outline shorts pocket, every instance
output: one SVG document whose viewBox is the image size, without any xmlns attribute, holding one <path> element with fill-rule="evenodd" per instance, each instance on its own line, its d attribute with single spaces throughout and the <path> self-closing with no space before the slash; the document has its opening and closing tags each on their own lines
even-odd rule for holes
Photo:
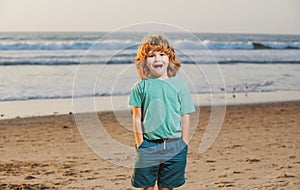
<svg viewBox="0 0 300 190">
<path fill-rule="evenodd" d="M 146 140 L 143 140 L 141 144 L 138 146 L 135 144 L 136 149 L 138 149 L 142 148 L 145 143 Z"/>
<path fill-rule="evenodd" d="M 182 140 L 184 139 L 180 138 L 181 142 L 186 146 L 188 146 L 188 144 L 184 141 Z"/>
</svg>

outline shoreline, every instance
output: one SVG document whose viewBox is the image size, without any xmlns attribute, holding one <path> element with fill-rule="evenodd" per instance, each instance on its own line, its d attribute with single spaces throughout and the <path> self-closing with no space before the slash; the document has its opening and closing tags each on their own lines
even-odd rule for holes
<svg viewBox="0 0 300 190">
<path fill-rule="evenodd" d="M 103 97 L 98 97 L 59 99 L 46 99 L 14 101 L 4 101 L 0 102 L 0 120 L 6 119 L 21 118 L 36 116 L 57 115 L 79 113 L 113 111 L 129 111 L 130 109 L 127 103 L 129 96 L 101 96 Z M 194 94 L 192 95 L 195 106 L 223 106 L 253 104 L 259 104 L 283 102 L 287 102 L 300 101 L 300 91 L 277 91 L 275 92 L 260 92 L 220 94 Z M 90 105 L 88 106 L 82 106 L 82 104 Z M 212 102 L 212 97 L 214 98 L 214 102 Z"/>
</svg>

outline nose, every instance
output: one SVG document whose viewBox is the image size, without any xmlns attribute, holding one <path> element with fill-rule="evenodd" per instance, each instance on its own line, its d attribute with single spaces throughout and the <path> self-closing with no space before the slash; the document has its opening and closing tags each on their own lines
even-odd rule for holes
<svg viewBox="0 0 300 190">
<path fill-rule="evenodd" d="M 155 53 L 155 60 L 157 61 L 161 60 L 161 56 L 162 57 L 158 52 L 156 55 Z"/>
</svg>

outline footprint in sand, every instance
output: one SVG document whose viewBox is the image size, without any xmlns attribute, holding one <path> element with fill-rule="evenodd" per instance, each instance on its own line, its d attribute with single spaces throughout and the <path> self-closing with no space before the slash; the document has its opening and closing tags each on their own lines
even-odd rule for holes
<svg viewBox="0 0 300 190">
<path fill-rule="evenodd" d="M 73 171 L 75 170 L 66 170 L 63 175 L 64 176 L 77 176 L 77 174 Z"/>
<path fill-rule="evenodd" d="M 218 185 L 216 186 L 221 188 L 226 187 L 232 187 L 235 185 L 231 184 L 234 182 L 226 181 L 220 181 L 222 182 L 217 182 L 214 184 Z"/>
<path fill-rule="evenodd" d="M 294 175 L 290 175 L 285 173 L 281 175 L 276 178 L 295 178 L 295 176 Z"/>
<path fill-rule="evenodd" d="M 249 158 L 244 161 L 247 163 L 256 163 L 261 161 L 258 159 L 254 159 L 256 158 L 250 159 Z"/>
<path fill-rule="evenodd" d="M 25 176 L 24 179 L 26 180 L 30 180 L 35 179 L 35 177 L 31 175 L 27 175 L 29 176 Z"/>
</svg>

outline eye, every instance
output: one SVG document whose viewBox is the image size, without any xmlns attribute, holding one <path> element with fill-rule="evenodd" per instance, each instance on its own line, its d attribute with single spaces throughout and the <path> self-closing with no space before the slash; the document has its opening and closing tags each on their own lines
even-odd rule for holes
<svg viewBox="0 0 300 190">
<path fill-rule="evenodd" d="M 166 56 L 166 54 L 164 53 L 160 53 L 160 56 Z"/>
<path fill-rule="evenodd" d="M 153 56 L 154 58 L 154 54 L 149 54 L 148 57 L 152 58 Z"/>
</svg>

